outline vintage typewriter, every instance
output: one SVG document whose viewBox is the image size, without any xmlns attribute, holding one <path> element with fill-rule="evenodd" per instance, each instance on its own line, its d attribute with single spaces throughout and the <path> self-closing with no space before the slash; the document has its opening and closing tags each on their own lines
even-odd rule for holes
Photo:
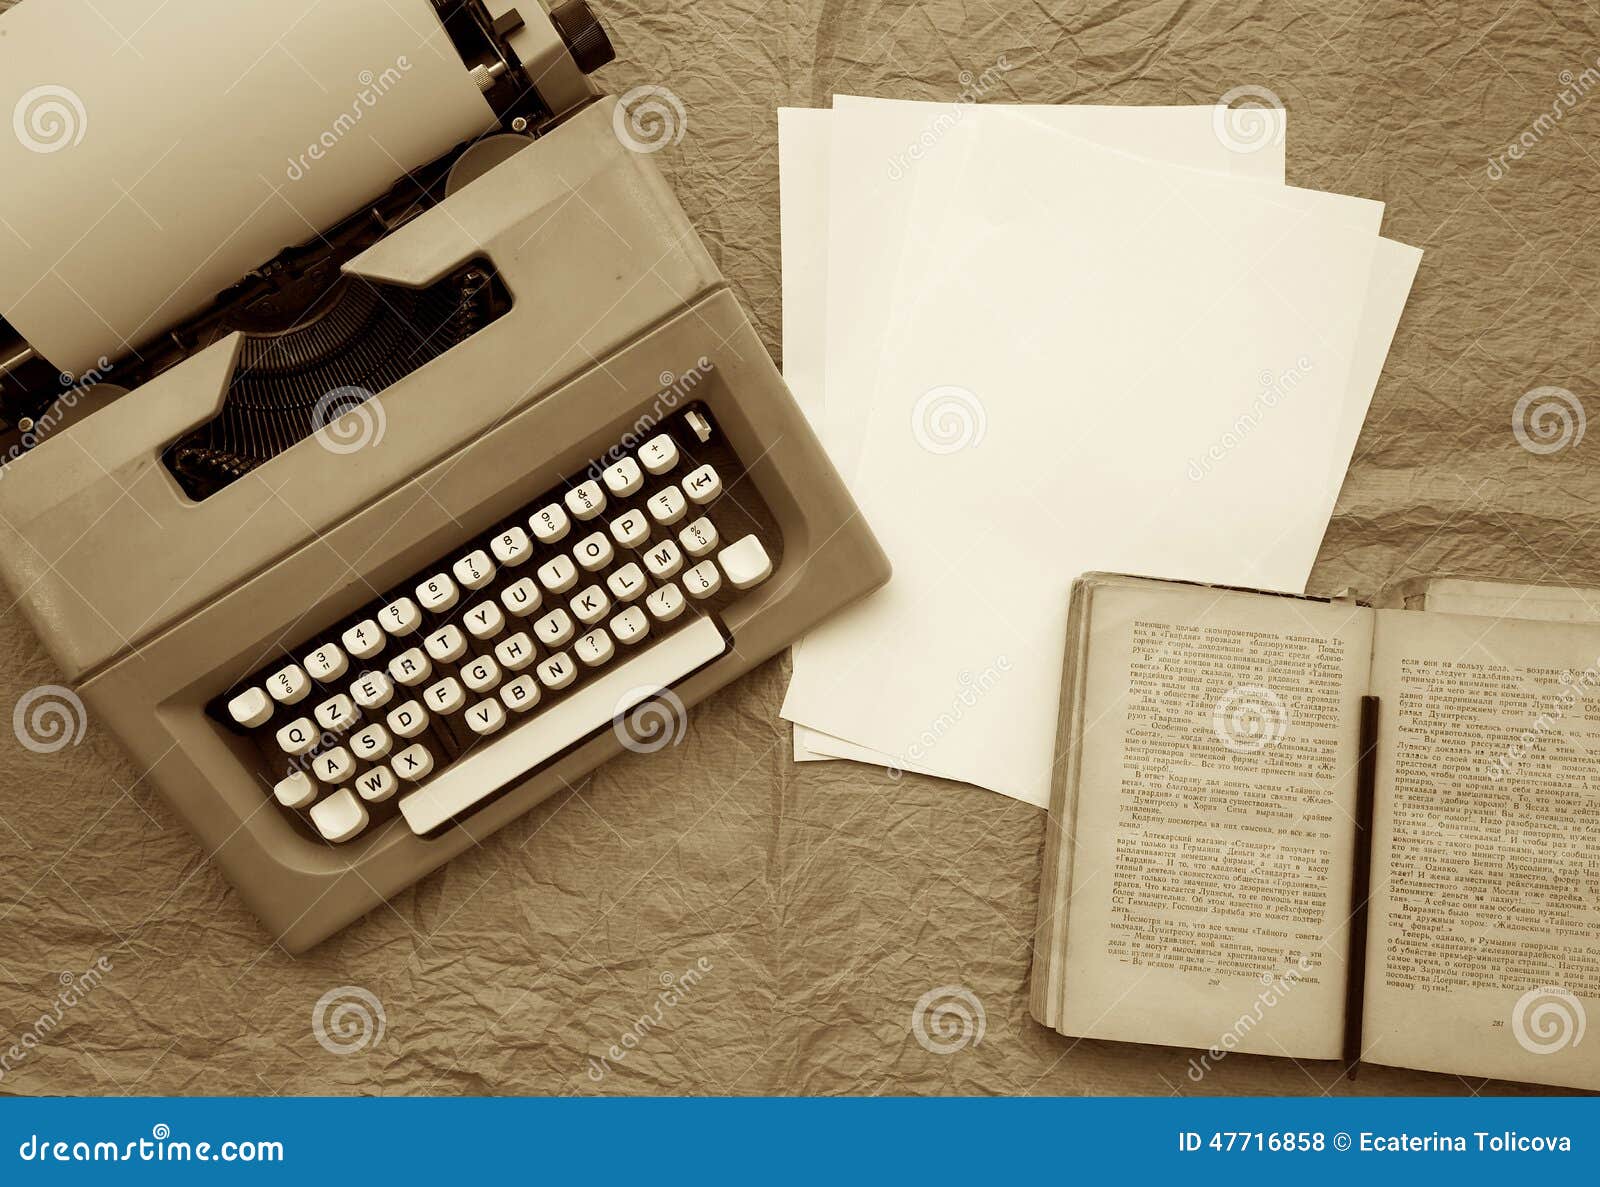
<svg viewBox="0 0 1600 1187">
<path fill-rule="evenodd" d="M 26 0 L 0 17 L 0 68 L 21 146 L 0 146 L 0 241 L 0 288 L 0 571 L 96 726 L 111 729 L 286 950 L 308 948 L 628 746 L 647 750 L 679 714 L 888 578 L 887 563 L 737 303 L 664 182 L 647 139 L 683 116 L 672 93 L 648 87 L 639 108 L 600 95 L 586 75 L 613 57 L 605 32 L 581 0 L 545 12 L 530 0 L 238 0 L 220 8 L 194 0 Z M 121 151 L 144 119 L 149 164 L 92 157 Z M 263 218 L 298 231 L 278 241 L 242 255 Z M 119 228 L 112 260 L 76 249 L 85 236 L 103 244 L 108 221 Z M 255 209 L 247 153 L 273 154 Z M 112 172 L 117 189 L 103 214 L 84 195 Z M 339 175 L 393 159 L 380 185 Z M 219 283 L 218 259 L 249 259 Z"/>
</svg>

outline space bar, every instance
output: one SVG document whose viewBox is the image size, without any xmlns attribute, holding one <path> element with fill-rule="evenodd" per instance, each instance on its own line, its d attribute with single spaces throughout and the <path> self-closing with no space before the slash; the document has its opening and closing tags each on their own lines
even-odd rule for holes
<svg viewBox="0 0 1600 1187">
<path fill-rule="evenodd" d="M 726 651 L 726 645 L 720 629 L 710 617 L 703 617 L 624 662 L 611 668 L 552 706 L 527 719 L 499 737 L 476 746 L 400 801 L 399 807 L 412 831 L 420 835 L 426 834 L 610 722 L 619 715 Z"/>
</svg>

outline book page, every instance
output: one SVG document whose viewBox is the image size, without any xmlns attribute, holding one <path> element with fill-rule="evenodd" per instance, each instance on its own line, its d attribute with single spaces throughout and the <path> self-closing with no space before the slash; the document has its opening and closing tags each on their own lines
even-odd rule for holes
<svg viewBox="0 0 1600 1187">
<path fill-rule="evenodd" d="M 1096 589 L 1091 609 L 1069 900 L 1062 1031 L 1072 1035 L 1202 1048 L 1206 1060 L 1233 1051 L 1312 1058 L 1337 1058 L 1343 1040 L 1359 714 L 1370 662 L 1372 612 L 1352 605 L 1152 583 Z"/>
<path fill-rule="evenodd" d="M 1372 688 L 1381 700 L 1364 1039 L 1369 1061 L 1451 1073 L 1600 1089 L 1600 1040 L 1584 1037 L 1590 1018 L 1600 1023 L 1600 630 L 1593 626 L 1390 610 L 1379 611 Z"/>
<path fill-rule="evenodd" d="M 1541 585 L 1492 580 L 1436 578 L 1419 583 L 1416 593 L 1406 598 L 1405 608 L 1410 609 L 1483 616 L 1570 622 L 1600 622 L 1600 590 L 1559 585 Z"/>
</svg>

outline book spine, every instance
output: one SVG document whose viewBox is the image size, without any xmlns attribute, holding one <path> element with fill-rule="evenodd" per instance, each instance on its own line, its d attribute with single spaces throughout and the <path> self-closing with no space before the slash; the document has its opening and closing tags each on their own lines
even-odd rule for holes
<svg viewBox="0 0 1600 1187">
<path fill-rule="evenodd" d="M 1071 840 L 1074 810 L 1076 727 L 1080 711 L 1081 678 L 1086 662 L 1087 619 L 1095 582 L 1087 576 L 1074 582 L 1069 595 L 1067 643 L 1064 650 L 1061 700 L 1059 706 L 1051 798 L 1045 824 L 1046 832 L 1029 991 L 1029 1011 L 1039 1023 L 1053 1029 L 1059 1026 L 1059 1001 L 1070 885 Z"/>
<path fill-rule="evenodd" d="M 1356 786 L 1355 835 L 1349 931 L 1349 956 L 1344 1035 L 1344 1060 L 1353 1079 L 1362 1051 L 1362 1028 L 1371 876 L 1373 821 L 1375 802 L 1376 764 L 1380 701 L 1376 696 L 1365 696 L 1361 699 L 1359 749 Z"/>
</svg>

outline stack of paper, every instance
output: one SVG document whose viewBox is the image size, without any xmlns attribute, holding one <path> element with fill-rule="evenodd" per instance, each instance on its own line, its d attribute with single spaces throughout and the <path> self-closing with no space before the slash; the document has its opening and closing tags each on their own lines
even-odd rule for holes
<svg viewBox="0 0 1600 1187">
<path fill-rule="evenodd" d="M 839 98 L 832 109 L 780 111 L 785 374 L 896 567 L 890 584 L 799 643 L 783 715 L 794 723 L 797 760 L 853 759 L 960 780 L 1044 806 L 1048 797 L 1069 584 L 1082 571 L 1100 570 L 1303 592 L 1422 253 L 1378 236 L 1383 204 L 1284 185 L 1285 112 L 1277 108 L 1010 107 Z"/>
</svg>

